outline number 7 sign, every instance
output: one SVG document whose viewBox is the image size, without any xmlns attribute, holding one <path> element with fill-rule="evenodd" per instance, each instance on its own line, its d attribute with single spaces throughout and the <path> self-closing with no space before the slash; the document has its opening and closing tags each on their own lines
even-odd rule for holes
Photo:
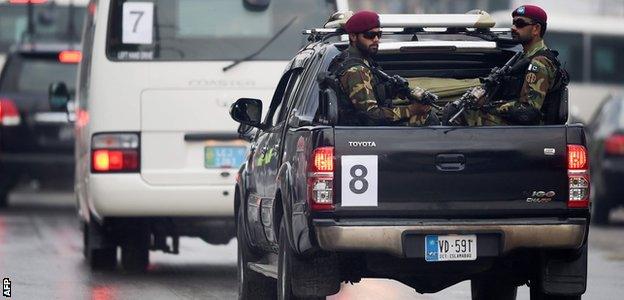
<svg viewBox="0 0 624 300">
<path fill-rule="evenodd" d="M 346 155 L 341 157 L 341 206 L 378 206 L 378 155 Z"/>
<path fill-rule="evenodd" d="M 152 44 L 153 40 L 153 22 L 154 4 L 150 2 L 125 2 L 123 6 L 122 35 L 122 43 L 127 44 Z"/>
</svg>

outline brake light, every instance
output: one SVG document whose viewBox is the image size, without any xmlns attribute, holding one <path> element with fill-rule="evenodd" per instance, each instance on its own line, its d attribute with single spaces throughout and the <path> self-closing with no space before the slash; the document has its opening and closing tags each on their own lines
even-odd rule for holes
<svg viewBox="0 0 624 300">
<path fill-rule="evenodd" d="M 18 126 L 21 122 L 21 118 L 18 110 L 15 104 L 12 100 L 8 99 L 0 99 L 0 125 L 7 126 Z"/>
<path fill-rule="evenodd" d="M 624 155 L 624 134 L 615 134 L 606 139 L 604 143 L 605 153 L 611 155 L 618 155 L 616 156 Z"/>
<path fill-rule="evenodd" d="M 334 209 L 333 193 L 334 163 L 334 147 L 319 147 L 314 150 L 309 164 L 307 181 L 308 193 L 308 199 L 310 207 L 313 211 L 330 211 Z"/>
<path fill-rule="evenodd" d="M 125 172 L 139 172 L 139 162 L 140 158 L 138 146 L 139 142 L 138 134 L 132 133 L 112 133 L 110 134 L 98 134 L 93 137 L 92 142 L 92 172 L 96 173 Z"/>
<path fill-rule="evenodd" d="M 567 145 L 568 167 L 569 189 L 569 195 L 568 208 L 589 208 L 590 197 L 590 181 L 587 150 L 584 146 L 580 145 Z"/>
<path fill-rule="evenodd" d="M 73 50 L 68 50 L 60 52 L 58 58 L 61 63 L 70 63 L 74 64 L 80 62 L 82 58 L 82 54 L 81 51 Z"/>
<path fill-rule="evenodd" d="M 9 0 L 9 3 L 12 4 L 26 4 L 30 3 L 35 4 L 42 4 L 47 2 L 47 0 Z"/>
</svg>

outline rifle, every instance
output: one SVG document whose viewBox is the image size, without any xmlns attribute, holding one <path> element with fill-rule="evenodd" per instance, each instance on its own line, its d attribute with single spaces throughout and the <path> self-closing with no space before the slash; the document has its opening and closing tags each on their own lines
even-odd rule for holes
<svg viewBox="0 0 624 300">
<path fill-rule="evenodd" d="M 519 51 L 507 61 L 503 67 L 499 68 L 495 67 L 487 77 L 480 79 L 481 83 L 481 88 L 487 92 L 486 103 L 492 103 L 492 98 L 497 94 L 501 87 L 503 77 L 507 75 L 512 71 L 523 65 L 525 63 L 520 63 L 523 52 Z M 445 124 L 451 124 L 468 108 L 474 109 L 476 104 L 476 98 L 473 93 L 474 89 L 468 91 L 452 104 L 457 106 L 458 110 Z"/>
<path fill-rule="evenodd" d="M 412 90 L 409 86 L 409 82 L 404 78 L 398 75 L 391 76 L 381 70 L 377 67 L 371 67 L 372 72 L 376 74 L 380 78 L 384 81 L 388 82 L 394 91 L 396 91 L 396 94 L 405 96 L 410 102 L 416 102 L 431 106 L 439 110 L 443 108 L 435 104 L 439 97 L 434 94 L 427 91 L 424 91 L 421 98 L 419 100 L 412 92 Z"/>
</svg>

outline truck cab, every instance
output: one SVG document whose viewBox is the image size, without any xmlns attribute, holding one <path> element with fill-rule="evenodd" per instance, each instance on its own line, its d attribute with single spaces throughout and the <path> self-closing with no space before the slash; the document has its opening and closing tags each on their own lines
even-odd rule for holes
<svg viewBox="0 0 624 300">
<path fill-rule="evenodd" d="M 286 69 L 270 102 L 267 114 L 261 118 L 262 102 L 258 99 L 240 99 L 232 105 L 230 115 L 241 124 L 240 132 L 251 138 L 251 150 L 237 177 L 235 203 L 237 219 L 239 298 L 258 297 L 285 299 L 322 297 L 339 292 L 340 282 L 356 282 L 366 277 L 395 279 L 422 293 L 434 293 L 464 280 L 471 280 L 473 299 L 515 299 L 517 286 L 530 284 L 532 299 L 579 299 L 586 287 L 587 243 L 589 212 L 589 176 L 585 135 L 582 125 L 566 123 L 565 115 L 556 125 L 524 126 L 427 126 L 423 127 L 343 125 L 337 92 L 320 81 L 336 56 L 349 45 L 342 41 L 330 41 L 344 33 L 329 22 L 326 28 L 308 31 L 313 41 L 297 54 Z M 519 50 L 505 31 L 495 30 L 486 13 L 461 15 L 381 15 L 382 37 L 376 59 L 386 73 L 405 77 L 412 84 L 442 95 L 439 105 L 455 100 L 494 68 L 502 65 Z M 431 30 L 427 27 L 445 27 Z"/>
</svg>

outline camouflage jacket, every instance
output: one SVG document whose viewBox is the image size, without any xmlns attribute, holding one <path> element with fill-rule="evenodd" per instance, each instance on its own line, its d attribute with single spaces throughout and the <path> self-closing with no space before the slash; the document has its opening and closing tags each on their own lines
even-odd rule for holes
<svg viewBox="0 0 624 300">
<path fill-rule="evenodd" d="M 349 101 L 353 104 L 354 108 L 365 113 L 365 115 L 373 120 L 389 122 L 394 123 L 404 121 L 410 125 L 424 125 L 430 110 L 430 106 L 415 103 L 406 105 L 394 105 L 390 107 L 384 107 L 379 105 L 379 100 L 385 99 L 377 99 L 377 95 L 375 92 L 375 81 L 371 70 L 369 69 L 370 63 L 367 59 L 363 58 L 357 49 L 353 47 L 349 47 L 348 52 L 348 57 L 356 57 L 362 59 L 368 66 L 358 65 L 350 67 L 337 76 L 342 88 Z M 416 89 L 412 92 L 417 97 L 422 93 L 423 89 Z"/>
<path fill-rule="evenodd" d="M 513 99 L 498 107 L 495 114 L 486 114 L 483 119 L 481 125 L 507 125 L 508 123 L 499 116 L 506 113 L 512 108 L 519 106 L 528 105 L 538 110 L 542 108 L 547 93 L 552 87 L 555 80 L 557 70 L 556 66 L 549 58 L 539 55 L 532 58 L 524 75 L 524 81 L 518 99 Z M 524 57 L 529 57 L 534 56 L 539 51 L 548 49 L 542 40 L 525 52 Z"/>
</svg>

